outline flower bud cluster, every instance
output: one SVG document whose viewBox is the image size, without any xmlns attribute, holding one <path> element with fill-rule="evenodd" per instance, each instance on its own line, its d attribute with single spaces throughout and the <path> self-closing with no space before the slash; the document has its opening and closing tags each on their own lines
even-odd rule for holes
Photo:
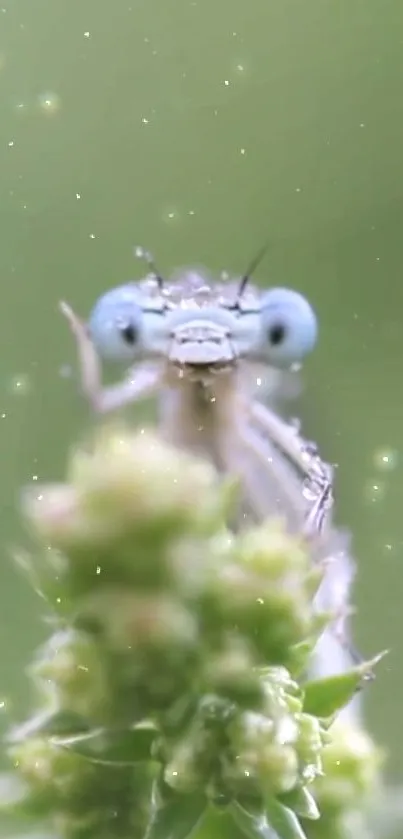
<svg viewBox="0 0 403 839">
<path fill-rule="evenodd" d="M 22 786 L 21 799 L 29 812 L 50 817 L 62 837 L 141 836 L 155 810 L 155 783 L 172 796 L 203 795 L 209 802 L 271 799 L 292 801 L 322 775 L 324 753 L 331 759 L 328 724 L 305 709 L 303 688 L 296 680 L 328 618 L 315 612 L 313 602 L 322 577 L 303 539 L 288 535 L 281 521 L 270 521 L 235 534 L 227 526 L 235 494 L 233 483 L 220 480 L 212 466 L 163 443 L 157 436 L 114 428 L 100 431 L 90 447 L 73 453 L 66 484 L 43 486 L 25 497 L 25 514 L 36 542 L 29 573 L 54 610 L 56 630 L 39 654 L 30 672 L 45 708 L 15 733 L 11 752 Z M 318 796 L 327 797 L 319 785 Z"/>
</svg>

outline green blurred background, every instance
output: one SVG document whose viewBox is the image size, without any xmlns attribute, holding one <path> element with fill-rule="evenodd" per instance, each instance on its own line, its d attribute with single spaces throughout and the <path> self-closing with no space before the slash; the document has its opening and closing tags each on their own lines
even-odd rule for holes
<svg viewBox="0 0 403 839">
<path fill-rule="evenodd" d="M 131 253 L 134 244 L 150 247 L 165 275 L 177 265 L 193 263 L 240 272 L 269 234 L 273 245 L 259 273 L 262 284 L 285 284 L 305 292 L 318 310 L 321 327 L 320 343 L 305 371 L 305 392 L 297 407 L 308 436 L 317 440 L 325 457 L 338 463 L 338 521 L 352 529 L 359 568 L 356 596 L 359 612 L 355 621 L 358 644 L 369 655 L 387 647 L 392 651 L 367 694 L 368 719 L 375 734 L 391 750 L 390 773 L 397 779 L 403 776 L 403 731 L 400 714 L 403 577 L 402 355 L 403 95 L 403 0 L 68 0 L 3 0 L 0 10 L 0 175 L 1 379 L 0 434 L 2 554 L 1 577 L 1 706 L 18 714 L 29 703 L 24 668 L 47 629 L 42 622 L 43 607 L 8 559 L 8 547 L 24 538 L 17 503 L 21 485 L 62 477 L 67 449 L 89 420 L 67 365 L 76 365 L 73 342 L 57 310 L 57 301 L 64 296 L 84 315 L 100 292 L 140 273 Z"/>
</svg>

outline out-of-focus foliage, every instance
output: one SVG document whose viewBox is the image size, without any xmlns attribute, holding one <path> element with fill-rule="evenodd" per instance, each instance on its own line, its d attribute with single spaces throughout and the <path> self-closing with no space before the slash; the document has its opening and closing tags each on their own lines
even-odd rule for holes
<svg viewBox="0 0 403 839">
<path fill-rule="evenodd" d="M 325 570 L 314 564 L 307 541 L 287 535 L 281 522 L 273 520 L 234 535 L 226 525 L 237 491 L 231 482 L 220 480 L 211 465 L 173 449 L 149 433 L 135 433 L 116 427 L 99 431 L 89 447 L 73 452 L 65 483 L 40 487 L 24 498 L 24 512 L 35 540 L 30 555 L 18 557 L 34 586 L 45 596 L 52 610 L 53 634 L 30 668 L 38 703 L 32 718 L 11 730 L 9 753 L 15 769 L 2 779 L 1 798 L 5 809 L 33 829 L 44 824 L 52 837 L 73 839 L 184 839 L 198 826 L 198 835 L 285 839 L 347 837 L 353 819 L 356 836 L 363 836 L 365 804 L 378 788 L 379 753 L 366 733 L 336 723 L 337 712 L 352 698 L 372 664 L 364 664 L 340 676 L 308 682 L 303 680 L 315 642 L 332 616 L 317 613 L 312 605 Z"/>
</svg>

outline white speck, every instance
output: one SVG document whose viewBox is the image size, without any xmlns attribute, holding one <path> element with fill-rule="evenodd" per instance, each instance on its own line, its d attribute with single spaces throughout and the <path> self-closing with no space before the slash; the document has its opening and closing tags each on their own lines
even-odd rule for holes
<svg viewBox="0 0 403 839">
<path fill-rule="evenodd" d="M 29 392 L 30 388 L 30 381 L 28 375 L 24 374 L 20 374 L 15 376 L 11 379 L 10 388 L 12 392 L 17 395 L 25 395 Z"/>
<path fill-rule="evenodd" d="M 180 215 L 178 209 L 174 208 L 167 208 L 163 213 L 163 218 L 165 222 L 170 223 L 179 220 Z"/>
<path fill-rule="evenodd" d="M 299 187 L 298 186 L 295 190 L 295 192 L 299 193 L 301 192 L 301 188 Z"/>
<path fill-rule="evenodd" d="M 60 97 L 56 93 L 52 92 L 47 92 L 42 94 L 38 97 L 38 101 L 39 107 L 44 113 L 54 114 L 59 111 L 60 107 Z"/>
<path fill-rule="evenodd" d="M 371 503 L 376 503 L 380 501 L 384 498 L 385 492 L 385 487 L 383 483 L 374 483 L 370 481 L 365 488 L 365 496 L 367 500 Z"/>
<path fill-rule="evenodd" d="M 189 210 L 188 214 L 189 216 L 193 216 L 195 215 L 195 211 L 193 210 Z"/>
<path fill-rule="evenodd" d="M 89 233 L 89 237 L 90 239 L 94 239 L 96 238 L 95 234 L 91 233 L 90 235 Z"/>
<path fill-rule="evenodd" d="M 20 102 L 21 103 L 17 103 L 16 108 L 17 110 L 21 110 L 25 107 L 24 103 Z"/>
<path fill-rule="evenodd" d="M 4 411 L 1 415 L 2 420 L 3 419 L 6 418 L 6 414 Z"/>
<path fill-rule="evenodd" d="M 243 72 L 244 70 L 244 66 L 240 64 L 237 65 L 237 69 L 239 72 Z"/>
<path fill-rule="evenodd" d="M 224 84 L 225 86 L 229 86 L 230 83 L 229 80 L 224 80 Z"/>
<path fill-rule="evenodd" d="M 12 140 L 8 142 L 8 147 L 10 147 L 10 148 L 14 146 L 14 140 Z"/>
<path fill-rule="evenodd" d="M 142 121 L 143 124 L 148 124 L 149 122 L 149 120 L 147 118 L 143 117 L 141 121 Z"/>
<path fill-rule="evenodd" d="M 81 195 L 80 193 L 76 193 L 76 199 L 79 200 L 81 199 Z"/>
<path fill-rule="evenodd" d="M 85 31 L 84 33 L 84 37 L 88 39 L 89 37 L 90 39 L 90 33 L 89 31 Z"/>
<path fill-rule="evenodd" d="M 37 481 L 38 479 L 38 475 L 33 475 L 32 478 L 33 481 Z"/>
<path fill-rule="evenodd" d="M 364 123 L 360 123 L 360 126 L 358 127 L 363 128 L 365 127 L 365 124 Z"/>
<path fill-rule="evenodd" d="M 246 154 L 246 150 L 245 148 L 241 148 L 240 153 L 242 154 L 240 155 L 244 155 Z"/>
<path fill-rule="evenodd" d="M 376 261 L 380 262 L 378 261 L 380 261 L 380 257 L 376 257 Z"/>
<path fill-rule="evenodd" d="M 375 451 L 373 458 L 373 460 L 375 467 L 384 472 L 387 471 L 391 471 L 397 467 L 398 461 L 398 456 L 396 451 L 392 449 L 383 448 Z"/>
</svg>

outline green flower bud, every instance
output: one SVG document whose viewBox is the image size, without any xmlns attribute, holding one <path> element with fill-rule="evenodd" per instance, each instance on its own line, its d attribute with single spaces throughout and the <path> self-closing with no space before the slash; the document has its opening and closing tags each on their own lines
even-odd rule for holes
<svg viewBox="0 0 403 839">
<path fill-rule="evenodd" d="M 316 776 L 322 772 L 322 758 L 324 746 L 324 737 L 321 725 L 318 719 L 311 715 L 304 713 L 296 714 L 296 720 L 298 724 L 298 739 L 296 745 L 297 753 L 300 761 L 302 778 L 309 784 Z"/>
<path fill-rule="evenodd" d="M 287 792 L 294 787 L 298 779 L 298 759 L 293 744 L 297 737 L 297 727 L 292 717 L 286 714 L 280 716 L 275 720 L 257 713 L 245 712 L 230 724 L 228 730 L 230 742 L 229 757 L 225 762 L 224 777 L 235 793 L 251 794 L 264 791 L 268 794 L 274 795 Z"/>
<path fill-rule="evenodd" d="M 111 582 L 133 583 L 143 587 L 166 587 L 177 578 L 170 549 L 177 538 L 185 539 L 187 535 L 215 533 L 224 522 L 229 502 L 229 488 L 219 480 L 213 466 L 167 445 L 154 435 L 106 429 L 96 437 L 90 451 L 77 450 L 73 457 L 69 475 L 71 484 L 42 487 L 25 495 L 25 511 L 39 538 L 66 556 L 63 577 L 77 595 L 93 587 Z"/>
<path fill-rule="evenodd" d="M 301 577 L 305 577 L 307 573 L 311 571 L 311 567 L 304 544 L 288 535 L 281 520 L 273 520 L 251 530 L 245 534 L 241 534 L 236 544 L 235 557 L 238 564 L 245 569 L 263 579 L 267 585 L 275 583 L 283 583 L 287 576 L 290 582 L 295 574 L 298 585 Z"/>
<path fill-rule="evenodd" d="M 134 525 L 141 529 L 150 525 L 157 527 L 160 522 L 182 527 L 200 521 L 206 511 L 211 512 L 212 508 L 210 499 L 218 500 L 219 495 L 216 471 L 208 462 L 196 459 L 164 443 L 155 435 L 149 432 L 132 434 L 125 431 L 107 430 L 96 439 L 94 449 L 89 453 L 77 452 L 72 462 L 69 478 L 79 494 L 84 509 L 102 520 L 106 518 L 121 527 Z"/>
<path fill-rule="evenodd" d="M 337 719 L 329 729 L 333 740 L 324 747 L 322 754 L 323 760 L 323 776 L 316 778 L 314 789 L 321 810 L 346 810 L 350 808 L 356 809 L 363 805 L 365 799 L 373 795 L 379 788 L 380 782 L 379 771 L 384 759 L 384 755 L 365 731 L 341 719 Z"/>
<path fill-rule="evenodd" d="M 211 652 L 207 658 L 204 673 L 204 677 L 208 691 L 226 696 L 229 699 L 242 705 L 247 705 L 251 708 L 261 706 L 264 690 L 259 674 L 254 667 L 254 657 L 248 645 L 240 638 L 232 637 L 224 644 L 224 648 L 218 653 Z"/>
<path fill-rule="evenodd" d="M 80 757 L 70 750 L 55 745 L 51 740 L 43 738 L 32 738 L 14 747 L 11 751 L 14 762 L 22 777 L 30 786 L 32 791 L 31 798 L 48 796 L 50 805 L 54 809 L 69 806 L 82 800 L 83 792 L 94 775 L 94 765 Z"/>
<path fill-rule="evenodd" d="M 70 629 L 57 632 L 43 648 L 32 670 L 34 677 L 45 683 L 47 687 L 51 686 L 54 701 L 60 709 L 66 709 L 80 716 L 96 721 L 103 718 L 110 704 L 111 698 L 108 674 L 105 658 L 98 643 L 85 633 Z"/>
<path fill-rule="evenodd" d="M 224 620 L 237 626 L 243 634 L 251 639 L 260 656 L 272 662 L 287 665 L 292 646 L 306 639 L 311 633 L 315 617 L 312 604 L 310 557 L 303 543 L 288 535 L 278 526 L 269 524 L 250 530 L 238 537 L 232 549 L 229 545 L 226 550 L 233 555 L 223 564 L 221 571 L 211 580 L 212 596 L 216 611 L 221 611 Z"/>
<path fill-rule="evenodd" d="M 219 739 L 219 729 L 207 723 L 202 714 L 195 718 L 182 737 L 168 747 L 170 754 L 165 766 L 163 778 L 166 784 L 177 792 L 188 793 L 198 788 L 202 789 L 207 787 L 214 768 L 216 764 L 220 746 Z"/>
</svg>

